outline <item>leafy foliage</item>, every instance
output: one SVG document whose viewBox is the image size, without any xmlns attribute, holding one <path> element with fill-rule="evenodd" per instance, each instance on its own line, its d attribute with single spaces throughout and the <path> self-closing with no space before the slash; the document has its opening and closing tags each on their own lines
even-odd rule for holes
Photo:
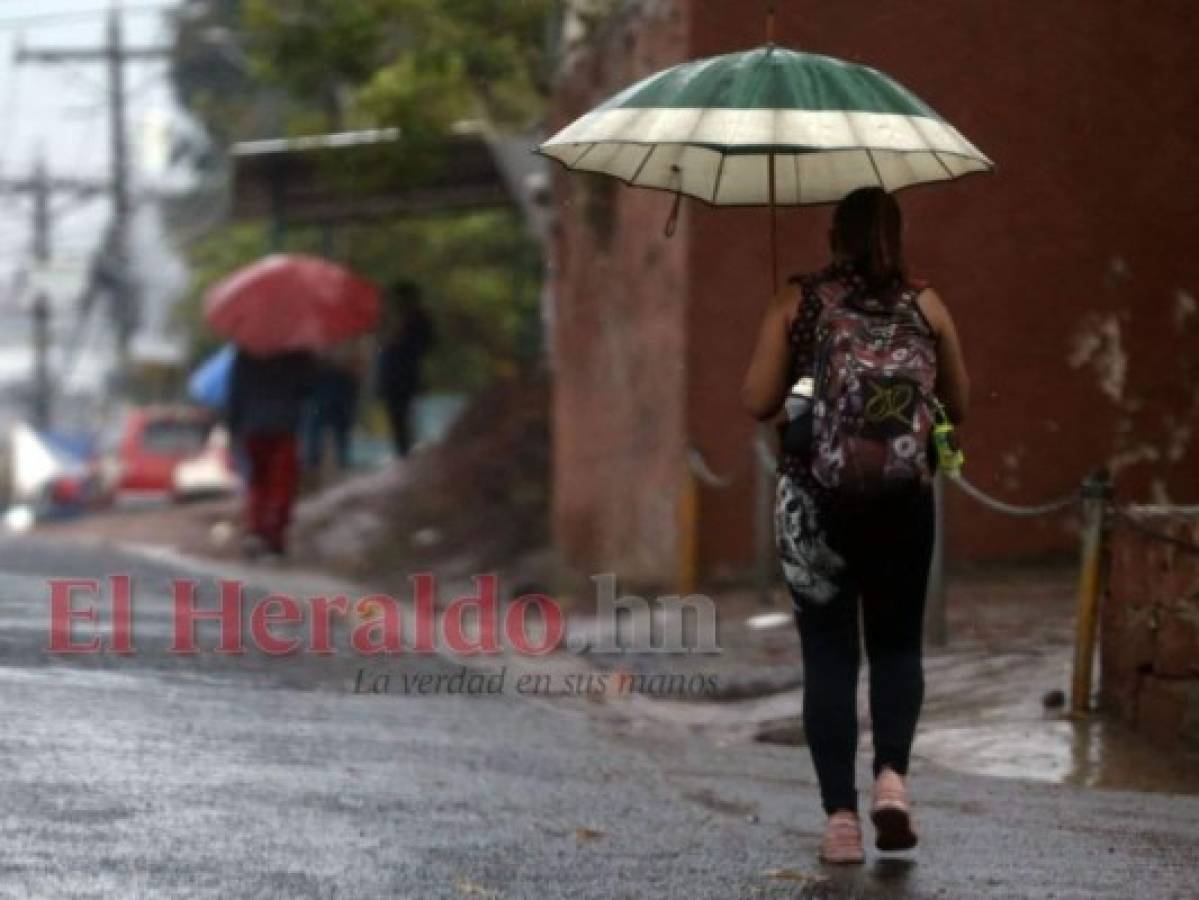
<svg viewBox="0 0 1199 900">
<path fill-rule="evenodd" d="M 440 337 L 426 372 L 427 385 L 436 390 L 474 392 L 497 380 L 509 379 L 534 367 L 540 355 L 539 307 L 540 257 L 514 210 L 490 210 L 463 214 L 353 226 L 329 238 L 314 228 L 289 231 L 285 251 L 331 255 L 384 287 L 401 280 L 415 281 L 424 288 L 426 304 Z M 230 225 L 198 243 L 192 249 L 193 285 L 191 293 L 178 312 L 183 325 L 194 336 L 192 354 L 196 363 L 215 350 L 219 343 L 202 322 L 202 299 L 205 292 L 227 274 L 260 258 L 268 249 L 270 239 L 264 224 Z"/>
<path fill-rule="evenodd" d="M 427 307 L 434 320 L 440 338 L 427 370 L 429 387 L 473 392 L 498 379 L 507 379 L 531 368 L 540 356 L 539 305 L 541 268 L 539 253 L 515 211 L 491 210 L 448 216 L 406 220 L 383 226 L 358 226 L 345 233 L 346 262 L 385 285 L 406 279 L 423 286 Z"/>
<path fill-rule="evenodd" d="M 361 0 L 247 0 L 244 19 L 247 40 L 259 72 L 295 95 L 319 98 L 334 127 L 347 112 L 353 118 L 400 126 L 409 137 L 445 133 L 454 122 L 470 117 L 484 118 L 500 126 L 528 127 L 540 117 L 549 90 L 553 49 L 551 36 L 559 14 L 559 0 Z"/>
<path fill-rule="evenodd" d="M 483 119 L 499 129 L 527 129 L 542 117 L 549 92 L 561 0 L 244 0 L 210 0 L 185 4 L 178 32 L 173 73 L 182 100 L 219 144 L 261 137 L 366 127 L 400 127 L 405 149 L 385 164 L 403 168 L 408 177 L 421 178 L 432 150 L 462 119 Z M 401 278 L 422 284 L 441 339 L 430 360 L 427 382 L 433 388 L 473 391 L 536 363 L 539 347 L 540 252 L 514 209 L 341 226 L 331 238 L 312 228 L 289 230 L 286 249 L 334 256 L 383 286 Z M 202 326 L 201 295 L 222 276 L 270 251 L 266 224 L 229 225 L 191 247 L 194 290 L 179 314 L 195 338 L 194 355 L 199 359 L 212 349 L 213 339 Z M 343 173 L 369 193 L 370 171 Z"/>
<path fill-rule="evenodd" d="M 175 40 L 171 61 L 171 78 L 180 101 L 200 122 L 216 146 L 224 146 L 236 141 L 259 137 L 273 130 L 287 103 L 280 89 L 269 89 L 255 80 L 240 41 L 241 0 L 186 0 L 176 18 Z M 218 162 L 209 155 L 196 160 L 210 170 Z"/>
</svg>

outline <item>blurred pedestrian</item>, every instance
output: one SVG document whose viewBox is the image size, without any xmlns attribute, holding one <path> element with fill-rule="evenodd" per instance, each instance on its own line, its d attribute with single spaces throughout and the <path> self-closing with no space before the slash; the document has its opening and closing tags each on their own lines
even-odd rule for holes
<svg viewBox="0 0 1199 900">
<path fill-rule="evenodd" d="M 320 471 L 324 460 L 327 436 L 332 438 L 336 466 L 341 472 L 351 467 L 351 437 L 357 417 L 358 402 L 363 369 L 363 352 L 361 341 L 355 340 L 340 343 L 318 357 L 314 389 L 305 420 L 304 439 L 305 465 L 309 470 Z"/>
<path fill-rule="evenodd" d="M 230 431 L 244 449 L 249 465 L 246 511 L 247 554 L 283 555 L 286 550 L 286 537 L 299 482 L 298 433 L 305 403 L 313 390 L 316 373 L 316 360 L 309 351 L 297 351 L 260 357 L 239 350 L 232 371 L 228 415 Z"/>
<path fill-rule="evenodd" d="M 421 386 L 421 372 L 424 360 L 436 341 L 433 324 L 423 304 L 422 293 L 418 285 L 406 281 L 397 283 L 390 292 L 391 307 L 381 340 L 377 371 L 377 389 L 386 409 L 392 433 L 396 456 L 408 456 L 412 443 L 410 416 L 413 401 Z"/>
<path fill-rule="evenodd" d="M 901 213 L 894 198 L 877 187 L 853 191 L 836 207 L 830 236 L 833 262 L 821 271 L 792 279 L 767 310 L 743 388 L 743 405 L 762 421 L 787 410 L 775 516 L 780 559 L 794 602 L 804 661 L 803 721 L 828 820 L 820 855 L 827 862 L 855 863 L 864 859 L 855 778 L 858 725 L 856 702 L 862 625 L 868 661 L 875 779 L 871 812 L 879 850 L 906 850 L 918 842 L 906 794 L 905 776 L 923 695 L 922 638 L 924 605 L 934 534 L 932 425 L 940 403 L 954 423 L 962 421 L 968 406 L 968 379 L 953 319 L 936 292 L 907 276 L 903 255 Z"/>
</svg>

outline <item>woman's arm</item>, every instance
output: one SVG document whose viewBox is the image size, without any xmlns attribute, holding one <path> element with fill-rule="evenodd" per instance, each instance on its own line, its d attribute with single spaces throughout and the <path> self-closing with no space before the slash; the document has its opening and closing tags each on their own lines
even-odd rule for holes
<svg viewBox="0 0 1199 900">
<path fill-rule="evenodd" d="M 765 421 L 775 416 L 785 401 L 789 388 L 790 351 L 788 344 L 788 331 L 797 311 L 800 300 L 796 288 L 789 285 L 773 298 L 763 318 L 757 342 L 741 391 L 742 406 L 755 418 Z"/>
<path fill-rule="evenodd" d="M 951 314 L 938 294 L 931 289 L 927 289 L 918 296 L 917 302 L 937 337 L 938 372 L 936 386 L 937 396 L 944 403 L 951 422 L 959 425 L 968 414 L 970 395 L 970 383 L 958 334 Z"/>
</svg>

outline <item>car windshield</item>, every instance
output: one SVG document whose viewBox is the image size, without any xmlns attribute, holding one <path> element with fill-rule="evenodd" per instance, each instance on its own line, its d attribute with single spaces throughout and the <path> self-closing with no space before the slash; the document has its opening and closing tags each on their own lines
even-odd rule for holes
<svg viewBox="0 0 1199 900">
<path fill-rule="evenodd" d="M 154 453 L 173 455 L 196 453 L 204 448 L 210 429 L 205 423 L 184 421 L 155 421 L 147 424 L 144 431 L 143 446 L 145 450 Z"/>
</svg>

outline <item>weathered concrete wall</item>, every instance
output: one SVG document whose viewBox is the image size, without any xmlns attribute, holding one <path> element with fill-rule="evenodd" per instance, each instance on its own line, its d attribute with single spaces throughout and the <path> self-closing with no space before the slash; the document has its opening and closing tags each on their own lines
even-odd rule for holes
<svg viewBox="0 0 1199 900">
<path fill-rule="evenodd" d="M 628 190 L 608 179 L 558 172 L 554 183 L 558 216 L 552 260 L 554 401 L 554 532 L 556 544 L 570 562 L 586 572 L 616 571 L 625 579 L 655 580 L 674 570 L 677 552 L 676 507 L 684 453 L 685 327 L 683 312 L 691 283 L 686 264 L 687 234 L 683 228 L 671 241 L 662 236 L 672 201 L 668 195 Z M 625 85 L 686 57 L 686 9 L 670 1 L 645 4 L 608 26 L 586 52 L 574 53 L 559 76 L 551 131 L 564 125 Z"/>
<path fill-rule="evenodd" d="M 964 433 L 970 479 L 1010 502 L 1037 502 L 1069 489 L 1090 469 L 1105 462 L 1114 469 L 1123 498 L 1199 502 L 1199 255 L 1192 250 L 1199 221 L 1199 193 L 1188 189 L 1199 135 L 1199 79 L 1181 77 L 1199 53 L 1199 38 L 1183 0 L 1139 0 L 1116 4 L 1069 0 L 1048 4 L 963 4 L 949 0 L 844 1 L 836 4 L 781 4 L 780 40 L 790 46 L 872 63 L 897 77 L 936 107 L 997 161 L 999 172 L 953 184 L 917 188 L 903 194 L 911 269 L 934 283 L 957 316 L 974 382 L 975 408 Z M 623 321 L 647 334 L 624 333 L 625 346 L 642 346 L 654 328 L 684 340 L 669 387 L 686 411 L 685 423 L 659 405 L 665 384 L 652 388 L 660 444 L 675 452 L 685 438 L 694 441 L 719 471 L 735 471 L 747 457 L 752 426 L 737 406 L 737 392 L 769 286 L 766 212 L 714 210 L 689 202 L 678 235 L 655 266 L 647 265 L 647 241 L 655 240 L 669 201 L 620 187 L 621 226 L 638 231 L 602 262 L 627 277 L 625 299 L 652 304 Z M 764 27 L 755 5 L 679 0 L 691 23 L 645 14 L 632 34 L 608 40 L 593 57 L 592 70 L 567 72 L 559 119 L 653 67 L 760 44 Z M 1001 518 L 950 491 L 950 562 L 1021 559 L 1074 551 L 1074 523 L 1069 516 L 1030 521 Z M 665 467 L 639 474 L 634 448 L 605 444 L 590 456 L 559 453 L 561 504 L 598 521 L 591 503 L 622 507 L 635 520 L 647 485 L 665 486 Z M 709 573 L 745 564 L 751 552 L 752 480 L 743 476 L 731 490 L 703 492 L 700 546 Z M 782 240 L 784 271 L 813 268 L 825 258 L 828 210 L 785 210 Z M 634 417 L 645 400 L 608 381 L 558 407 L 563 415 Z M 592 278 L 579 272 L 559 282 L 565 307 L 588 302 Z M 593 242 L 578 227 L 565 231 L 560 251 L 591 257 Z M 559 345 L 577 348 L 582 338 L 574 331 Z M 600 467 L 621 471 L 620 482 L 607 479 Z M 663 295 L 668 280 L 687 296 Z M 639 521 L 627 535 L 657 528 Z M 558 371 L 577 384 L 566 363 Z"/>
<path fill-rule="evenodd" d="M 1101 701 L 1151 738 L 1168 745 L 1182 741 L 1199 746 L 1199 555 L 1122 527 L 1117 529 L 1112 540 L 1112 578 L 1101 621 Z M 1140 519 L 1147 528 L 1199 546 L 1199 517 L 1147 516 Z"/>
</svg>

